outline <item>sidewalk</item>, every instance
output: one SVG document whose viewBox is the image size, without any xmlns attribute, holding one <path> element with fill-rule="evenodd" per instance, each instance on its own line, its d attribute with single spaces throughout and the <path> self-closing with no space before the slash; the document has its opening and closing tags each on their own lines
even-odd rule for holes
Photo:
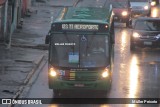
<svg viewBox="0 0 160 107">
<path fill-rule="evenodd" d="M 47 50 L 44 50 L 40 47 L 43 47 L 45 36 L 47 33 L 49 29 L 50 25 L 50 14 L 48 13 L 42 12 L 40 11 L 44 11 L 45 7 L 44 6 L 40 7 L 41 6 L 37 7 L 33 7 L 33 10 L 37 10 L 38 8 L 39 13 L 35 13 L 34 11 L 31 13 L 31 17 L 25 17 L 24 22 L 23 28 L 22 29 L 18 29 L 13 33 L 12 38 L 12 44 L 10 49 L 7 49 L 6 46 L 0 45 L 0 98 L 12 98 L 16 96 L 18 96 L 17 95 L 21 89 L 21 87 L 25 86 L 32 75 L 43 59 L 46 54 L 47 54 Z"/>
</svg>

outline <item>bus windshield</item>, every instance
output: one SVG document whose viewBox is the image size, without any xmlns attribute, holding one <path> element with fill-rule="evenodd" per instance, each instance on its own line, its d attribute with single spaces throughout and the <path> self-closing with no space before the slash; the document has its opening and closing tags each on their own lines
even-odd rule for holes
<svg viewBox="0 0 160 107">
<path fill-rule="evenodd" d="M 62 67 L 82 68 L 99 67 L 104 67 L 109 64 L 109 50 L 108 41 L 108 37 L 103 35 L 88 34 L 82 35 L 84 34 L 69 34 L 65 33 L 67 34 L 52 34 L 50 58 L 50 62 L 55 66 Z"/>
</svg>

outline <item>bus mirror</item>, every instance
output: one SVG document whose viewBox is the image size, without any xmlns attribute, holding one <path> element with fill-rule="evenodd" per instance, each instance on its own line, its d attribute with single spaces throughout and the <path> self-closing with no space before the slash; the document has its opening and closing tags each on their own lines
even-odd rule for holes
<svg viewBox="0 0 160 107">
<path fill-rule="evenodd" d="M 50 35 L 48 34 L 47 33 L 45 40 L 45 44 L 49 44 L 50 39 Z"/>
</svg>

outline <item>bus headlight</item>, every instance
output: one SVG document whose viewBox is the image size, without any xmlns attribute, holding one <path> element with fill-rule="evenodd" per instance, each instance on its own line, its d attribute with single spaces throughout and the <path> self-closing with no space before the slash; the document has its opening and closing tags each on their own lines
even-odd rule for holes
<svg viewBox="0 0 160 107">
<path fill-rule="evenodd" d="M 153 0 L 151 3 L 151 6 L 155 6 L 156 4 L 155 0 L 154 2 Z"/>
<path fill-rule="evenodd" d="M 140 36 L 140 34 L 136 32 L 133 32 L 133 37 L 135 38 L 139 38 Z"/>
<path fill-rule="evenodd" d="M 57 73 L 54 68 L 51 67 L 49 70 L 49 72 L 50 76 L 54 77 L 58 74 Z"/>
<path fill-rule="evenodd" d="M 106 68 L 105 69 L 102 73 L 102 77 L 105 78 L 109 76 L 110 75 L 109 70 L 110 69 Z"/>
<path fill-rule="evenodd" d="M 122 14 L 122 16 L 127 16 L 128 14 L 128 12 L 127 11 L 123 11 Z"/>
<path fill-rule="evenodd" d="M 144 9 L 147 10 L 150 8 L 148 6 L 144 6 Z"/>
</svg>

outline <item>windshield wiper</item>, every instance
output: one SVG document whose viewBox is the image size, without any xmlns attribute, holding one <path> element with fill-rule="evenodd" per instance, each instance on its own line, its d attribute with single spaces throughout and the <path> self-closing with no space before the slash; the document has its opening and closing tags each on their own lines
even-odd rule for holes
<svg viewBox="0 0 160 107">
<path fill-rule="evenodd" d="M 90 47 L 91 46 L 92 46 L 95 35 L 94 35 L 91 37 L 91 41 L 90 39 L 91 42 L 88 42 L 88 39 L 87 41 L 86 54 L 86 56 Z"/>
<path fill-rule="evenodd" d="M 77 55 L 76 48 L 74 45 L 70 45 L 71 50 L 72 48 L 72 53 L 73 55 Z M 78 66 L 79 69 L 80 65 L 80 54 L 81 56 L 80 49 L 80 43 L 79 44 L 79 48 L 78 57 L 79 55 L 78 63 L 76 63 Z M 70 43 L 70 37 L 69 39 L 66 33 L 64 34 L 68 43 Z M 77 43 L 75 42 L 76 40 L 74 42 L 74 37 L 73 39 L 73 42 L 71 43 Z M 78 39 L 80 37 L 78 34 Z M 81 41 L 77 41 L 79 42 Z"/>
</svg>

